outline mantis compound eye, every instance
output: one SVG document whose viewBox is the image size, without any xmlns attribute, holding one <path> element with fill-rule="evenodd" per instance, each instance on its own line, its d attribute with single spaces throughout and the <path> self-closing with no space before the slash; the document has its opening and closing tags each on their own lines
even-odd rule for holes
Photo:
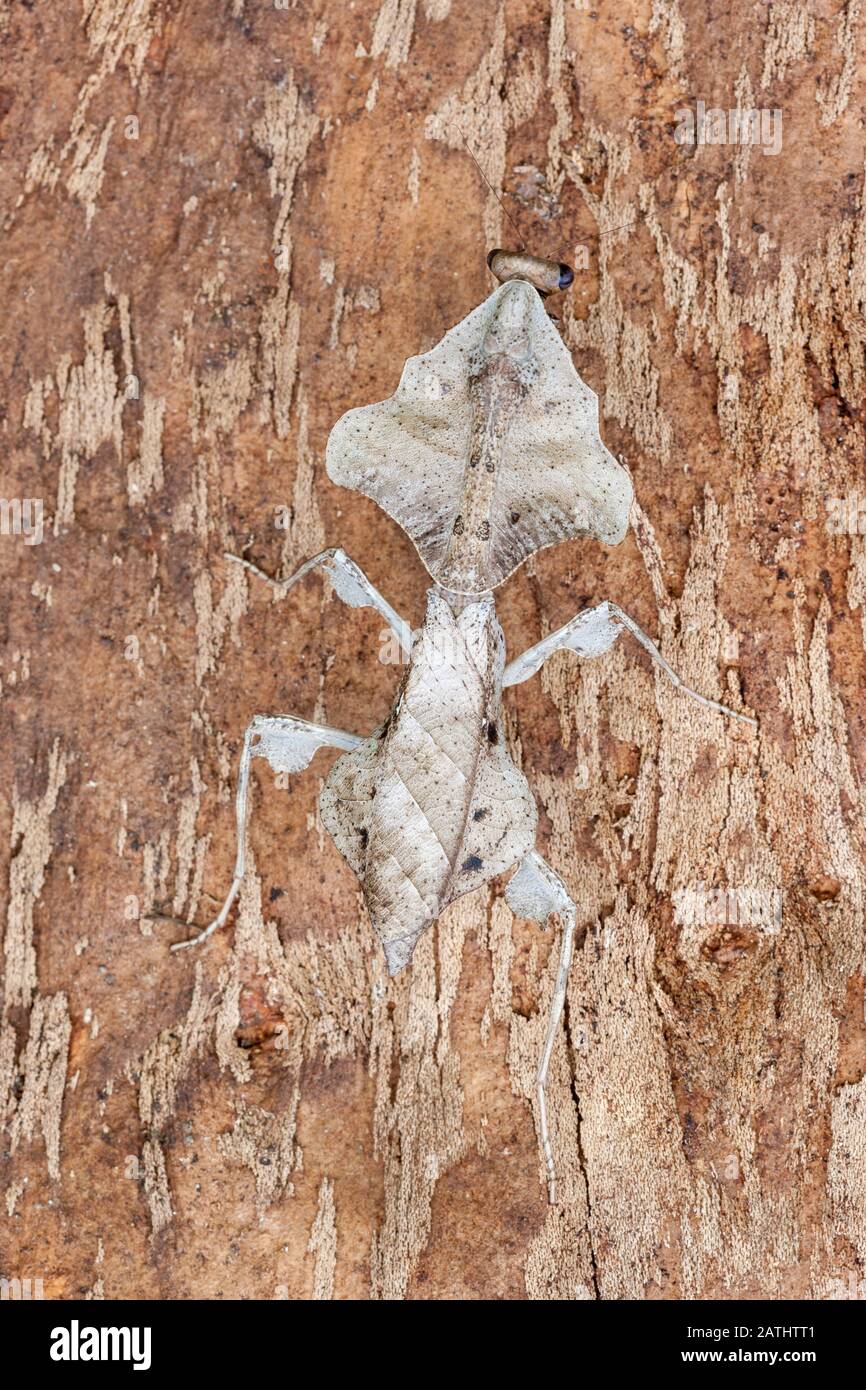
<svg viewBox="0 0 866 1390">
<path fill-rule="evenodd" d="M 487 262 L 492 274 L 502 283 L 514 279 L 522 279 L 533 285 L 542 297 L 567 289 L 574 281 L 574 271 L 564 263 L 550 261 L 525 254 L 495 248 L 488 255 Z"/>
</svg>

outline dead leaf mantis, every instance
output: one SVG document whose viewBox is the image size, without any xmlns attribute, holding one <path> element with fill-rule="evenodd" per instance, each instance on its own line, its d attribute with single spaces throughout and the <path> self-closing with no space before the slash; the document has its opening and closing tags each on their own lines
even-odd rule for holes
<svg viewBox="0 0 866 1390">
<path fill-rule="evenodd" d="M 754 720 L 686 688 L 647 635 L 614 602 L 599 602 L 506 664 L 504 636 L 497 620 L 493 593 L 524 560 L 546 546 L 584 536 L 617 545 L 626 533 L 633 493 L 630 477 L 599 439 L 597 397 L 582 381 L 544 306 L 545 296 L 571 283 L 569 268 L 522 254 L 493 251 L 487 262 L 500 285 L 429 352 L 406 362 L 397 391 L 385 402 L 351 410 L 336 423 L 328 442 L 325 465 L 332 481 L 374 499 L 409 535 L 432 579 L 423 627 L 415 634 L 342 549 L 317 554 L 286 581 L 275 581 L 243 559 L 247 571 L 284 591 L 320 566 L 344 603 L 379 610 L 409 661 L 389 717 L 369 735 L 357 735 L 286 716 L 256 716 L 244 736 L 237 790 L 237 856 L 231 888 L 215 921 L 178 949 L 204 941 L 225 922 L 242 883 L 251 758 L 263 756 L 277 773 L 300 772 L 322 746 L 342 750 L 321 788 L 322 821 L 363 885 L 365 902 L 392 976 L 409 963 L 419 937 L 454 899 L 515 868 L 504 894 L 514 913 L 544 925 L 553 913 L 562 924 L 559 964 L 536 1081 L 539 1131 L 551 1204 L 556 1202 L 556 1172 L 547 1114 L 546 1081 L 562 1013 L 573 949 L 576 909 L 565 884 L 534 848 L 537 812 L 528 783 L 509 755 L 501 731 L 501 690 L 530 678 L 555 651 L 567 649 L 586 659 L 601 655 L 629 631 L 678 690 L 715 711 L 754 724 Z"/>
</svg>

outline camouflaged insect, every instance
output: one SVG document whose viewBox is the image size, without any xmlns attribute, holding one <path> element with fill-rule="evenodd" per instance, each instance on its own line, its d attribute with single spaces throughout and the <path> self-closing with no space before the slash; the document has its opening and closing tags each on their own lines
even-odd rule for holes
<svg viewBox="0 0 866 1390">
<path fill-rule="evenodd" d="M 386 401 L 347 412 L 331 431 L 325 463 L 331 480 L 375 500 L 408 533 L 432 579 L 423 627 L 414 634 L 343 551 L 335 548 L 311 559 L 290 579 L 276 584 L 283 592 L 315 567 L 322 567 L 345 603 L 376 608 L 392 628 L 409 661 L 389 718 L 366 737 L 326 728 L 292 717 L 256 717 L 244 737 L 237 797 L 238 850 L 233 883 L 219 916 L 187 946 L 203 940 L 225 921 L 243 877 L 250 758 L 263 756 L 276 772 L 299 772 L 323 745 L 343 750 L 326 779 L 320 796 L 321 819 L 361 882 L 370 921 L 382 944 L 391 975 L 408 965 L 419 937 L 453 900 L 516 867 L 505 893 L 513 912 L 544 924 L 554 912 L 563 926 L 560 962 L 537 1079 L 538 1121 L 552 1203 L 557 1196 L 544 1086 L 564 1000 L 573 943 L 576 910 L 564 883 L 534 849 L 537 814 L 529 784 L 508 753 L 501 731 L 501 690 L 532 676 L 551 653 L 566 648 L 585 658 L 601 655 L 628 629 L 683 693 L 725 714 L 735 712 L 685 689 L 646 634 L 615 604 L 602 601 L 509 663 L 492 593 L 523 561 L 545 547 L 583 536 L 616 545 L 626 534 L 633 493 L 630 477 L 599 439 L 597 397 L 582 381 L 544 305 L 545 295 L 571 283 L 567 266 L 497 251 L 488 260 L 501 284 L 430 352 L 407 361 L 397 391 Z M 268 577 L 244 560 L 239 562 L 262 579 Z"/>
</svg>

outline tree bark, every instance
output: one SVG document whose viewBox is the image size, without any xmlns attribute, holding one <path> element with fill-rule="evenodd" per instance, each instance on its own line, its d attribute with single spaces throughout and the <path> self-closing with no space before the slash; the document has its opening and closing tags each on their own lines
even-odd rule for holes
<svg viewBox="0 0 866 1390">
<path fill-rule="evenodd" d="M 48 1298 L 832 1298 L 863 1278 L 866 1255 L 866 1023 L 864 1019 L 864 404 L 863 21 L 858 0 L 815 8 L 785 0 L 715 18 L 696 2 L 359 0 L 356 4 L 86 0 L 82 8 L 2 5 L 5 393 L 3 744 L 9 798 L 0 833 L 8 852 L 0 1088 L 10 1276 L 42 1278 Z M 231 550 L 282 576 L 326 545 L 341 545 L 413 625 L 422 621 L 427 578 L 409 541 L 373 503 L 331 485 L 322 463 L 328 431 L 344 410 L 390 395 L 407 356 L 426 350 L 489 292 L 488 249 L 516 243 L 577 267 L 560 325 L 581 376 L 599 393 L 602 438 L 631 469 L 638 501 L 629 538 L 615 550 L 580 541 L 539 553 L 496 596 L 512 655 L 605 597 L 632 613 L 691 687 L 758 716 L 757 732 L 682 700 L 626 639 L 594 663 L 561 654 L 505 697 L 509 742 L 539 800 L 541 848 L 577 902 L 578 943 L 548 1090 L 562 1202 L 548 1207 L 533 1080 L 556 970 L 557 935 L 511 917 L 499 882 L 456 903 L 419 945 L 411 968 L 389 982 L 353 877 L 318 821 L 317 794 L 332 753 L 287 782 L 254 765 L 248 870 L 236 914 L 206 947 L 172 956 L 167 947 L 212 917 L 232 878 L 236 755 L 253 714 L 286 712 L 365 734 L 386 717 L 400 679 L 373 611 L 344 609 L 317 577 L 278 600 L 222 557 Z M 681 143 L 697 104 L 722 111 L 724 143 Z M 757 146 L 727 113 L 757 111 Z"/>
</svg>

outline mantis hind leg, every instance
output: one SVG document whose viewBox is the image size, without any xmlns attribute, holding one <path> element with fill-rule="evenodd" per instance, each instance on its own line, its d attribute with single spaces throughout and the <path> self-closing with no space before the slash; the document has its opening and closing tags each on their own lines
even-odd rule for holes
<svg viewBox="0 0 866 1390">
<path fill-rule="evenodd" d="M 307 768 L 318 748 L 329 746 L 347 751 L 355 748 L 364 740 L 359 736 L 288 716 L 256 716 L 246 730 L 240 762 L 236 800 L 237 845 L 235 867 L 231 886 L 219 914 L 211 923 L 194 937 L 174 944 L 171 949 L 175 951 L 202 943 L 224 924 L 239 891 L 244 876 L 245 850 L 250 765 L 253 757 L 264 756 L 274 772 L 295 773 Z"/>
<path fill-rule="evenodd" d="M 547 1028 L 536 1077 L 536 1088 L 539 1111 L 539 1133 L 547 1171 L 549 1203 L 554 1206 L 557 1202 L 557 1177 L 548 1121 L 546 1087 L 550 1061 L 565 1002 L 568 977 L 573 954 L 576 909 L 561 879 L 536 851 L 532 850 L 523 861 L 506 888 L 506 900 L 515 914 L 545 925 L 552 912 L 559 916 L 562 930 L 559 961 L 554 992 L 550 1005 Z"/>
</svg>

